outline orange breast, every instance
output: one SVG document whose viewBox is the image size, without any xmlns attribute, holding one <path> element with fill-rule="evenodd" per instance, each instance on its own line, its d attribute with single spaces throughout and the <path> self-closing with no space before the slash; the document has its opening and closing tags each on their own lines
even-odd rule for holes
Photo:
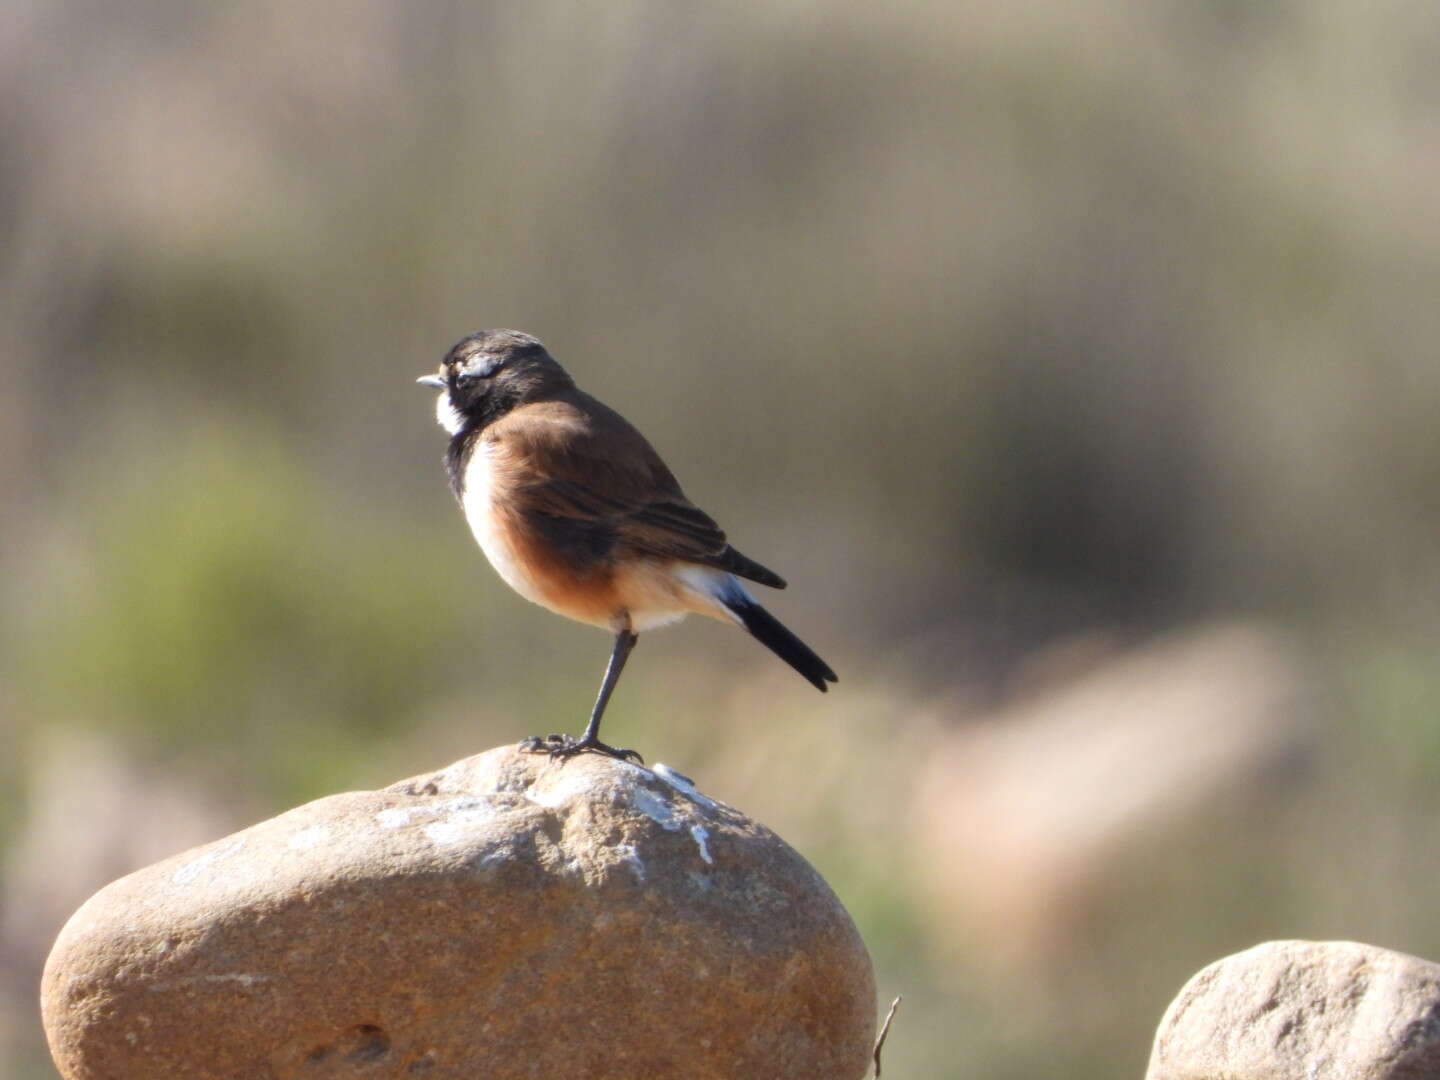
<svg viewBox="0 0 1440 1080">
<path fill-rule="evenodd" d="M 474 535 L 499 575 L 524 598 L 577 621 L 612 630 L 628 624 L 636 632 L 676 620 L 693 611 L 724 619 L 729 617 L 706 590 L 707 582 L 695 575 L 713 573 L 706 568 L 629 548 L 622 542 L 604 557 L 576 558 L 528 522 L 520 501 L 528 487 L 545 475 L 526 454 L 517 451 L 513 442 L 486 438 L 477 445 L 466 468 L 462 502 Z"/>
<path fill-rule="evenodd" d="M 505 578 L 523 595 L 544 607 L 581 622 L 612 630 L 627 624 L 636 632 L 674 622 L 692 611 L 724 620 L 730 618 L 712 597 L 695 589 L 677 570 L 683 563 L 641 554 L 622 554 L 611 560 L 578 568 L 555 551 L 538 533 L 526 528 L 519 516 L 501 511 L 494 515 L 496 531 L 509 556 L 509 571 Z"/>
<path fill-rule="evenodd" d="M 517 589 L 530 599 L 553 611 L 579 621 L 611 629 L 625 606 L 617 591 L 615 567 L 610 563 L 593 563 L 580 570 L 555 552 L 539 534 L 526 528 L 517 515 L 501 513 L 504 519 L 502 529 L 518 568 L 526 580 L 527 588 Z"/>
</svg>

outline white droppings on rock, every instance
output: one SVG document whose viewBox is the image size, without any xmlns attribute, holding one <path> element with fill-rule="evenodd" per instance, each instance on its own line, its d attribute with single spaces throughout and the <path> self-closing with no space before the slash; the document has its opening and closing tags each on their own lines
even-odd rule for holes
<svg viewBox="0 0 1440 1080">
<path fill-rule="evenodd" d="M 501 808 L 486 797 L 457 797 L 411 806 L 389 808 L 375 813 L 375 819 L 382 828 L 395 829 L 414 824 L 421 818 L 437 819 L 425 824 L 422 830 L 427 837 L 437 844 L 448 845 L 462 838 L 467 832 L 466 825 L 491 820 Z"/>
<path fill-rule="evenodd" d="M 487 817 L 494 812 L 497 808 L 488 797 L 455 797 L 435 804 L 435 812 L 442 812 L 447 811 L 457 813 L 483 812 Z"/>
<path fill-rule="evenodd" d="M 714 861 L 708 850 L 707 842 L 709 837 L 708 830 L 703 826 L 697 824 L 690 827 L 690 832 L 696 844 L 702 859 L 708 864 L 714 865 Z"/>
<path fill-rule="evenodd" d="M 287 846 L 294 850 L 307 850 L 324 843 L 329 840 L 331 833 L 330 829 L 323 825 L 314 825 L 298 831 L 289 838 Z"/>
<path fill-rule="evenodd" d="M 401 827 L 409 823 L 413 815 L 419 808 L 415 807 L 392 807 L 380 811 L 375 814 L 375 820 L 382 828 L 391 829 Z"/>
<path fill-rule="evenodd" d="M 677 831 L 686 826 L 675 807 L 660 794 L 641 785 L 632 789 L 631 800 L 634 808 L 668 831 Z M 709 832 L 702 824 L 689 825 L 689 831 L 703 860 L 712 866 L 714 861 L 708 849 Z"/>
<path fill-rule="evenodd" d="M 537 784 L 526 788 L 524 793 L 527 800 L 546 809 L 554 809 L 589 791 L 594 784 L 593 777 L 581 774 L 577 774 L 571 778 L 546 787 L 542 790 L 537 790 L 541 785 Z"/>
<path fill-rule="evenodd" d="M 244 848 L 245 841 L 239 838 L 235 838 L 216 847 L 182 866 L 172 877 L 172 883 L 183 885 L 192 883 L 209 867 Z"/>
<path fill-rule="evenodd" d="M 461 814 L 425 825 L 422 830 L 423 834 L 436 845 L 446 846 L 456 843 L 466 838 L 473 830 L 471 826 L 490 815 L 478 816 Z"/>
<path fill-rule="evenodd" d="M 698 791 L 692 780 L 658 761 L 653 768 L 654 775 L 707 809 L 714 809 L 718 808 L 718 803 Z"/>
<path fill-rule="evenodd" d="M 634 808 L 668 831 L 677 831 L 682 827 L 682 823 L 677 816 L 673 807 L 654 791 L 642 786 L 637 786 L 632 790 L 631 799 Z"/>
<path fill-rule="evenodd" d="M 489 799 L 481 797 L 463 797 L 444 801 L 423 809 L 437 816 L 445 813 L 445 817 L 425 825 L 422 830 L 425 836 L 437 845 L 446 846 L 459 842 L 472 834 L 478 826 L 495 819 L 497 808 Z"/>
<path fill-rule="evenodd" d="M 461 822 L 453 820 L 433 822 L 424 826 L 422 831 L 427 838 L 437 845 L 444 846 L 452 845 L 464 837 L 466 831 Z"/>
<path fill-rule="evenodd" d="M 488 867 L 511 860 L 516 857 L 515 849 L 508 845 L 504 845 L 488 853 L 479 858 L 476 864 L 481 867 Z"/>
<path fill-rule="evenodd" d="M 644 883 L 646 876 L 645 865 L 639 856 L 637 848 L 632 844 L 620 844 L 615 847 L 615 852 L 620 856 L 623 863 L 629 864 L 634 873 L 638 883 Z"/>
</svg>

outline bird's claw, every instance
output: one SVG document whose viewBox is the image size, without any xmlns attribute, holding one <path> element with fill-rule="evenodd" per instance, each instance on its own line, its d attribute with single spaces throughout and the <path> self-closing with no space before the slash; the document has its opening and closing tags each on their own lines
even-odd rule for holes
<svg viewBox="0 0 1440 1080">
<path fill-rule="evenodd" d="M 520 742 L 519 746 L 522 751 L 532 753 L 544 753 L 563 762 L 583 752 L 593 752 L 619 760 L 644 765 L 643 757 L 636 751 L 629 749 L 615 748 L 596 739 L 583 739 L 567 734 L 550 734 L 545 736 L 530 736 Z"/>
</svg>

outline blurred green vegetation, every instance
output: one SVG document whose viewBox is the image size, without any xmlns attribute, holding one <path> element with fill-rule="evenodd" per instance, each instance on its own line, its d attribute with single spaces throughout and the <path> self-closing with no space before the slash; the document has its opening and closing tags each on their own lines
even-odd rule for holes
<svg viewBox="0 0 1440 1080">
<path fill-rule="evenodd" d="M 45 598 L 21 637 L 30 648 L 21 658 L 21 692 L 41 715 L 102 724 L 149 755 L 203 770 L 270 805 L 290 803 L 350 782 L 373 740 L 405 730 L 418 710 L 415 686 L 444 684 L 456 650 L 445 648 L 476 622 L 441 567 L 445 553 L 435 536 L 365 508 L 341 517 L 322 485 L 303 475 L 279 442 L 241 436 L 227 423 L 166 423 L 163 442 L 111 463 L 104 487 L 90 488 L 94 462 L 77 463 L 85 495 L 66 527 L 72 547 L 52 552 Z"/>
<path fill-rule="evenodd" d="M 156 0 L 109 7 L 55 0 L 11 5 L 0 18 L 0 492 L 0 736 L 21 752 L 0 758 L 0 1073 L 46 1078 L 31 998 L 49 937 L 84 895 L 52 896 L 23 853 L 49 845 L 45 763 L 59 731 L 100 738 L 118 765 L 184 780 L 234 826 L 337 789 L 379 785 L 520 735 L 579 727 L 605 660 L 604 638 L 520 602 L 483 565 L 446 490 L 430 399 L 412 384 L 465 331 L 507 325 L 538 333 L 584 386 L 632 418 L 741 547 L 791 579 L 773 608 L 841 672 L 835 693 L 820 699 L 740 636 L 708 623 L 646 637 L 615 699 L 612 737 L 693 774 L 705 790 L 754 812 L 812 858 L 854 913 L 877 959 L 883 1001 L 904 992 L 885 1075 L 940 1077 L 1138 1076 L 1164 1004 L 1200 965 L 1266 937 L 1347 936 L 1440 958 L 1431 904 L 1440 716 L 1439 484 L 1440 196 L 1440 11 L 1405 3 L 1027 0 L 989 7 L 813 0 L 687 8 L 640 0 L 600 5 L 258 3 L 215 9 Z M 1082 886 L 1046 899 L 1038 947 L 1009 949 L 1031 932 L 926 892 L 913 775 L 935 751 L 1021 702 L 1047 656 L 1099 656 L 1234 616 L 1271 628 L 1299 651 L 1295 746 L 1182 811 L 1135 829 Z M 94 889 L 114 867 L 84 865 L 74 879 Z M 953 785 L 978 784 L 990 762 L 977 758 Z"/>
</svg>

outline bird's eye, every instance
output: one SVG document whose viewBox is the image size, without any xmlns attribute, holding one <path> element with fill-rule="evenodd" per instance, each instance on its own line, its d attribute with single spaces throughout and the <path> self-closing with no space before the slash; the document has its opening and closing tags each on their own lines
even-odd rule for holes
<svg viewBox="0 0 1440 1080">
<path fill-rule="evenodd" d="M 456 381 L 457 388 L 466 389 L 471 388 L 480 381 L 480 376 L 473 373 L 464 373 L 457 376 Z"/>
</svg>

